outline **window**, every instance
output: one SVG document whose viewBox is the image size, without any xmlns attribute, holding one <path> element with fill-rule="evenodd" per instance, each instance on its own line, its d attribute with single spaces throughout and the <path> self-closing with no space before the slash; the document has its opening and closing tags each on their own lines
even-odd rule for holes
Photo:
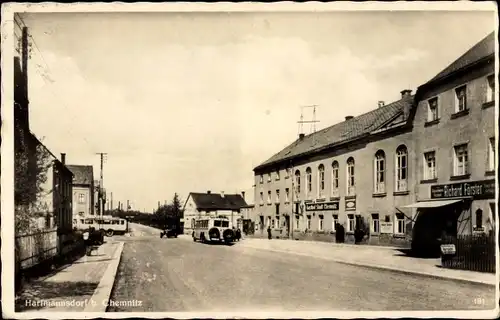
<svg viewBox="0 0 500 320">
<path fill-rule="evenodd" d="M 354 214 L 349 214 L 347 215 L 348 219 L 348 230 L 346 231 L 350 232 L 353 232 L 355 228 L 355 219 Z"/>
<path fill-rule="evenodd" d="M 264 202 L 263 196 L 263 192 L 260 192 L 260 203 L 263 204 Z"/>
<path fill-rule="evenodd" d="M 85 194 L 81 193 L 80 192 L 78 202 L 81 203 L 85 203 Z"/>
<path fill-rule="evenodd" d="M 310 230 L 311 228 L 311 216 L 307 216 L 307 229 Z"/>
<path fill-rule="evenodd" d="M 396 213 L 396 223 L 395 227 L 396 227 L 395 233 L 398 234 L 404 234 L 405 232 L 405 222 L 404 215 L 401 213 Z"/>
<path fill-rule="evenodd" d="M 336 226 L 338 222 L 338 215 L 334 214 L 333 216 L 332 214 L 332 230 L 334 231 L 336 230 Z"/>
<path fill-rule="evenodd" d="M 424 153 L 424 179 L 427 180 L 435 179 L 437 178 L 436 165 L 435 151 L 430 151 L 432 152 L 428 152 Z"/>
<path fill-rule="evenodd" d="M 306 181 L 307 185 L 306 194 L 308 196 L 310 196 L 312 191 L 312 173 L 311 168 L 308 167 L 306 170 Z"/>
<path fill-rule="evenodd" d="M 491 102 L 495 100 L 495 79 L 494 75 L 491 75 L 487 77 L 487 85 L 486 102 Z"/>
<path fill-rule="evenodd" d="M 339 165 L 337 161 L 334 161 L 332 164 L 332 196 L 334 197 L 338 197 L 339 195 Z"/>
<path fill-rule="evenodd" d="M 260 175 L 260 182 L 262 185 L 263 181 L 263 175 Z"/>
<path fill-rule="evenodd" d="M 268 173 L 268 177 L 267 182 L 271 182 L 271 173 Z"/>
<path fill-rule="evenodd" d="M 290 176 L 290 171 L 291 169 L 290 168 L 286 168 L 285 173 L 285 177 L 287 180 Z"/>
<path fill-rule="evenodd" d="M 385 155 L 383 151 L 379 150 L 375 155 L 375 193 L 385 193 Z"/>
<path fill-rule="evenodd" d="M 285 191 L 285 202 L 289 202 L 289 188 L 286 188 Z"/>
<path fill-rule="evenodd" d="M 468 173 L 468 155 L 467 144 L 462 144 L 464 145 L 455 146 L 454 149 L 454 175 L 457 176 L 467 175 Z"/>
<path fill-rule="evenodd" d="M 268 196 L 267 200 L 268 204 L 271 204 L 271 191 L 268 191 Z"/>
<path fill-rule="evenodd" d="M 300 197 L 301 185 L 300 171 L 298 169 L 295 173 L 295 191 L 297 199 L 301 198 Z"/>
<path fill-rule="evenodd" d="M 428 117 L 427 121 L 430 122 L 437 120 L 438 120 L 439 116 L 438 115 L 438 98 L 436 97 L 429 100 L 428 101 Z"/>
<path fill-rule="evenodd" d="M 319 231 L 323 231 L 324 225 L 324 217 L 323 215 L 319 215 Z"/>
<path fill-rule="evenodd" d="M 496 169 L 495 162 L 495 139 L 494 137 L 489 139 L 488 162 L 488 169 L 489 171 L 493 171 Z"/>
<path fill-rule="evenodd" d="M 477 209 L 475 213 L 476 217 L 476 222 L 475 224 L 476 228 L 482 228 L 483 211 L 481 209 Z"/>
<path fill-rule="evenodd" d="M 297 229 L 299 229 L 300 225 L 300 219 L 298 215 L 295 217 L 296 230 Z"/>
<path fill-rule="evenodd" d="M 396 151 L 396 192 L 407 191 L 408 186 L 407 181 L 407 162 L 408 154 L 406 146 L 403 145 L 398 147 Z"/>
<path fill-rule="evenodd" d="M 465 111 L 467 108 L 467 103 L 466 86 L 462 86 L 456 89 L 455 90 L 455 111 L 458 112 Z"/>
<path fill-rule="evenodd" d="M 280 201 L 280 191 L 278 188 L 276 191 L 276 202 L 279 203 Z"/>
<path fill-rule="evenodd" d="M 325 183 L 325 169 L 323 164 L 320 164 L 318 168 L 318 184 L 319 196 L 320 198 L 324 197 Z"/>
<path fill-rule="evenodd" d="M 355 162 L 354 164 L 354 160 L 352 157 L 347 160 L 347 195 L 350 196 L 355 195 L 355 173 L 354 168 Z"/>
<path fill-rule="evenodd" d="M 272 220 L 272 224 L 271 225 L 272 229 L 275 229 L 276 227 L 276 223 L 275 225 L 276 222 L 273 218 Z"/>
<path fill-rule="evenodd" d="M 372 221 L 371 228 L 371 232 L 375 233 L 379 233 L 380 231 L 380 225 L 379 214 L 377 213 L 373 214 L 372 215 Z"/>
<path fill-rule="evenodd" d="M 266 226 L 269 227 L 271 226 L 271 218 L 269 215 L 267 218 L 267 222 Z"/>
<path fill-rule="evenodd" d="M 276 180 L 280 180 L 280 172 L 278 169 L 276 172 Z"/>
</svg>

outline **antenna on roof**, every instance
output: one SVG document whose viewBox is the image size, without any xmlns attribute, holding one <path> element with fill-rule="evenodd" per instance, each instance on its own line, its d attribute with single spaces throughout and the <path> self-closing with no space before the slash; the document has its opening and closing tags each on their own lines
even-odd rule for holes
<svg viewBox="0 0 500 320">
<path fill-rule="evenodd" d="M 311 123 L 311 132 L 309 133 L 315 133 L 316 131 L 316 123 L 321 122 L 318 120 L 316 120 L 316 107 L 318 107 L 318 105 L 310 105 L 308 106 L 301 106 L 301 110 L 300 121 L 298 121 L 299 127 L 299 135 L 304 133 L 303 128 L 303 124 L 306 123 Z M 313 108 L 313 111 L 312 120 L 304 120 L 304 108 Z"/>
</svg>

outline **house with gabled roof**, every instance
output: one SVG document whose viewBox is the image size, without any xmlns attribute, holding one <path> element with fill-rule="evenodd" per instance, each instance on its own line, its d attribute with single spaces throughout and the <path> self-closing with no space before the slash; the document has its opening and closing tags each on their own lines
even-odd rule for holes
<svg viewBox="0 0 500 320">
<path fill-rule="evenodd" d="M 193 230 L 195 218 L 210 217 L 227 217 L 230 222 L 230 227 L 236 227 L 241 223 L 242 217 L 241 209 L 248 206 L 242 194 L 225 194 L 224 192 L 218 193 L 212 193 L 210 190 L 205 193 L 190 192 L 186 200 L 183 209 L 184 215 L 182 220 L 184 224 L 183 228 L 185 234 L 191 234 Z"/>
<path fill-rule="evenodd" d="M 74 176 L 73 183 L 73 216 L 81 216 L 94 215 L 95 210 L 94 189 L 94 182 L 93 165 L 68 165 L 67 167 L 72 171 Z"/>
</svg>

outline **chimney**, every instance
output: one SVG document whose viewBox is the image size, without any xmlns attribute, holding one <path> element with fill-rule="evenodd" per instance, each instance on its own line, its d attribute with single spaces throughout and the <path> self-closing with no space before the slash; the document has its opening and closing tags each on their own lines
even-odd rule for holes
<svg viewBox="0 0 500 320">
<path fill-rule="evenodd" d="M 408 89 L 405 89 L 401 91 L 401 98 L 403 98 L 411 96 L 412 90 Z"/>
<path fill-rule="evenodd" d="M 305 136 L 305 134 L 304 133 L 300 133 L 299 136 L 299 140 L 303 140 Z"/>
<path fill-rule="evenodd" d="M 211 194 L 211 191 L 209 190 L 208 189 L 207 194 Z"/>
<path fill-rule="evenodd" d="M 221 191 L 220 193 L 222 198 L 224 198 L 224 191 Z"/>
<path fill-rule="evenodd" d="M 386 104 L 385 103 L 384 101 L 378 101 L 378 108 L 382 107 Z"/>
<path fill-rule="evenodd" d="M 65 153 L 61 153 L 61 161 L 63 165 L 65 165 L 66 155 Z"/>
<path fill-rule="evenodd" d="M 346 116 L 345 118 L 345 122 L 346 121 L 353 119 L 353 116 Z"/>
<path fill-rule="evenodd" d="M 245 200 L 245 191 L 242 191 L 241 194 L 243 199 Z"/>
</svg>

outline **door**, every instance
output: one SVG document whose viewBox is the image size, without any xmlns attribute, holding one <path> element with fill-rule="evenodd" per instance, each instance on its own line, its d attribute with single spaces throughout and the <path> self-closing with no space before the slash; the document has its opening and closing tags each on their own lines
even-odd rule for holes
<svg viewBox="0 0 500 320">
<path fill-rule="evenodd" d="M 259 227 L 260 225 L 260 230 L 263 231 L 264 229 L 264 218 L 261 214 L 260 218 Z"/>
<path fill-rule="evenodd" d="M 290 235 L 290 216 L 285 216 L 286 232 L 286 236 L 289 237 Z"/>
</svg>

